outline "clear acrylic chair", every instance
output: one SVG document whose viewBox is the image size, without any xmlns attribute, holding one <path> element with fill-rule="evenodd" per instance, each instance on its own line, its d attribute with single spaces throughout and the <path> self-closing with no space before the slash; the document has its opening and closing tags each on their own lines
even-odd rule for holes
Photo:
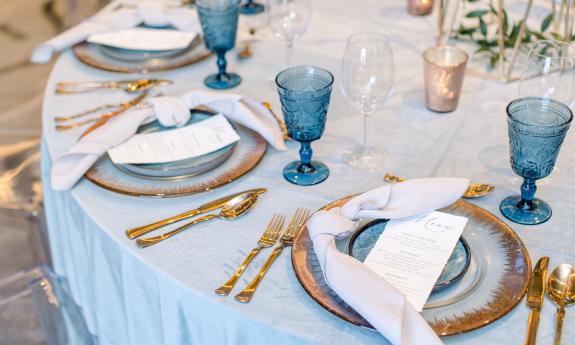
<svg viewBox="0 0 575 345">
<path fill-rule="evenodd" d="M 20 272 L 0 281 L 0 344 L 35 345 L 43 344 L 50 345 L 98 345 L 98 339 L 89 332 L 79 308 L 69 296 L 60 281 L 46 266 Z"/>
</svg>

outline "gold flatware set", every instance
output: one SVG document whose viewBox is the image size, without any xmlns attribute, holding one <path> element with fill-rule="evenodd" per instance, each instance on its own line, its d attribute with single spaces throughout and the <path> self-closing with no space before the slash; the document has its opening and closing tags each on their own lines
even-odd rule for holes
<svg viewBox="0 0 575 345">
<path fill-rule="evenodd" d="M 173 230 L 157 236 L 140 239 L 136 240 L 137 245 L 142 248 L 153 245 L 178 234 L 196 224 L 216 218 L 228 220 L 233 220 L 246 213 L 254 206 L 260 194 L 267 192 L 266 188 L 258 188 L 234 194 L 209 202 L 193 210 L 189 211 L 146 225 L 126 230 L 126 234 L 128 238 L 132 239 L 136 238 L 165 226 L 211 211 L 220 210 L 218 213 L 208 214 L 193 220 Z"/>
<path fill-rule="evenodd" d="M 549 261 L 549 257 L 543 257 L 538 260 L 535 266 L 531 277 L 529 289 L 527 293 L 526 302 L 531 311 L 529 317 L 527 335 L 525 345 L 532 345 L 536 344 L 536 338 L 539 321 L 545 293 L 557 305 L 556 320 L 556 328 L 554 341 L 554 345 L 561 345 L 561 340 L 562 328 L 565 312 L 564 308 L 575 303 L 575 268 L 568 264 L 561 264 L 554 269 L 546 283 L 546 277 Z"/>
<path fill-rule="evenodd" d="M 130 100 L 116 104 L 108 104 L 91 109 L 74 115 L 66 116 L 58 116 L 54 118 L 55 122 L 60 123 L 67 122 L 91 115 L 98 115 L 84 120 L 80 120 L 72 123 L 62 124 L 58 124 L 54 127 L 59 131 L 63 131 L 72 129 L 92 123 L 94 124 L 86 130 L 81 136 L 82 137 L 99 127 L 105 124 L 108 120 L 121 114 L 139 104 L 148 96 L 147 91 Z M 97 113 L 104 110 L 109 110 L 102 113 Z"/>
<path fill-rule="evenodd" d="M 489 194 L 496 188 L 492 185 L 488 184 L 470 183 L 467 189 L 463 194 L 463 198 L 475 198 L 483 196 Z M 391 183 L 394 183 L 406 181 L 406 179 L 388 173 L 384 175 L 384 180 Z"/>
<path fill-rule="evenodd" d="M 260 194 L 267 192 L 266 188 L 257 188 L 229 195 L 206 203 L 192 210 L 145 225 L 126 230 L 126 236 L 130 239 L 134 239 L 168 225 L 188 219 L 209 212 L 219 210 L 219 212 L 207 214 L 165 233 L 156 236 L 136 240 L 136 244 L 141 248 L 150 246 L 172 237 L 197 224 L 216 218 L 228 220 L 233 220 L 246 213 L 253 208 Z M 247 267 L 262 250 L 276 246 L 252 282 L 242 291 L 235 296 L 236 300 L 246 303 L 250 301 L 264 276 L 276 259 L 286 247 L 291 246 L 295 237 L 307 220 L 310 214 L 310 210 L 298 208 L 284 231 L 285 216 L 275 214 L 258 240 L 256 245 L 228 281 L 214 291 L 219 295 L 226 296 L 230 293 Z"/>
</svg>

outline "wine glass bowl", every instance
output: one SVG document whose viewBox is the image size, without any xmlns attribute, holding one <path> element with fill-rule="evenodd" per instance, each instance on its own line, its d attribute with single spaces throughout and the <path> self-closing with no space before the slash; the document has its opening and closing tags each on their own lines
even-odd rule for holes
<svg viewBox="0 0 575 345">
<path fill-rule="evenodd" d="M 291 59 L 291 54 L 293 46 L 295 40 L 301 38 L 307 30 L 312 15 L 311 0 L 268 0 L 267 5 L 268 25 L 275 36 L 285 41 L 287 46 L 286 61 L 287 59 L 287 67 L 290 67 Z"/>
<path fill-rule="evenodd" d="M 211 51 L 217 54 L 218 73 L 206 77 L 204 81 L 205 85 L 211 88 L 218 89 L 228 89 L 237 86 L 241 81 L 241 77 L 236 74 L 226 72 L 227 63 L 225 57 L 226 52 L 232 49 L 235 45 L 239 12 L 239 0 L 196 0 L 196 4 L 206 46 Z"/>
<path fill-rule="evenodd" d="M 394 87 L 394 63 L 392 50 L 388 38 L 378 33 L 364 32 L 349 36 L 342 61 L 342 76 L 341 89 L 343 94 L 362 114 L 364 123 L 363 140 L 362 146 L 357 148 L 349 154 L 344 155 L 344 160 L 348 165 L 365 170 L 372 171 L 382 167 L 388 159 L 387 154 L 382 150 L 368 145 L 368 119 L 372 114 L 383 106 L 393 93 Z"/>
<path fill-rule="evenodd" d="M 519 85 L 519 97 L 545 97 L 554 99 L 563 103 L 572 108 L 575 104 L 575 95 L 572 91 L 575 87 L 575 46 L 562 41 L 550 40 L 543 40 L 537 42 L 531 47 L 522 69 L 521 78 Z"/>
<path fill-rule="evenodd" d="M 553 99 L 541 97 L 529 97 L 513 100 L 507 108 L 511 163 L 513 171 L 524 179 L 521 189 L 521 195 L 511 196 L 503 200 L 500 205 L 500 209 L 504 216 L 517 223 L 531 225 L 543 223 L 551 217 L 551 208 L 548 203 L 534 197 L 537 188 L 535 184 L 536 180 L 547 177 L 551 172 L 554 166 L 562 143 L 572 120 L 573 114 L 568 106 Z"/>
<path fill-rule="evenodd" d="M 334 79 L 332 74 L 327 70 L 313 66 L 299 66 L 289 68 L 279 73 L 276 78 L 276 84 L 289 137 L 301 143 L 300 156 L 300 161 L 296 161 L 289 164 L 283 170 L 284 177 L 292 183 L 300 185 L 313 185 L 324 181 L 329 175 L 329 169 L 323 163 L 311 160 L 312 155 L 311 142 L 319 139 L 324 131 L 329 103 Z"/>
</svg>

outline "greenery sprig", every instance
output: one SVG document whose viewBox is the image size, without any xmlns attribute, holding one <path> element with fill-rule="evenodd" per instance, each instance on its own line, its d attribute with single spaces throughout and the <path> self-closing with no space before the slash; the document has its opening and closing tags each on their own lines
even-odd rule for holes
<svg viewBox="0 0 575 345">
<path fill-rule="evenodd" d="M 498 12 L 490 3 L 486 9 L 475 9 L 465 14 L 465 18 L 476 19 L 476 25 L 466 26 L 461 24 L 451 37 L 455 39 L 474 42 L 478 46 L 473 54 L 487 54 L 489 57 L 489 67 L 494 68 L 498 62 L 501 53 L 505 57 L 504 52 L 499 52 L 498 43 L 499 26 L 498 25 L 494 37 L 490 37 L 486 17 L 491 14 L 497 16 Z M 549 29 L 555 17 L 555 13 L 551 12 L 542 20 L 539 30 L 535 30 L 526 25 L 524 34 L 521 40 L 522 44 L 530 43 L 538 40 L 542 40 L 552 38 L 558 40 L 564 40 L 563 36 L 555 32 L 551 32 Z M 503 43 L 504 49 L 512 48 L 515 46 L 523 20 L 514 23 L 510 21 L 506 9 L 503 9 Z M 482 0 L 465 0 L 470 3 L 475 3 Z M 572 40 L 575 39 L 575 35 L 573 35 Z"/>
</svg>

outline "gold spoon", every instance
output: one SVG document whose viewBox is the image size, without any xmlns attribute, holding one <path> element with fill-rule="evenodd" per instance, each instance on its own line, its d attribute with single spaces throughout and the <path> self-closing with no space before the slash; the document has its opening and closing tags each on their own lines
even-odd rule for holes
<svg viewBox="0 0 575 345">
<path fill-rule="evenodd" d="M 253 207 L 257 200 L 260 193 L 256 192 L 243 194 L 232 199 L 226 203 L 224 205 L 221 209 L 219 214 L 211 214 L 198 218 L 175 229 L 164 234 L 158 236 L 140 239 L 136 241 L 137 245 L 142 248 L 155 244 L 173 236 L 187 229 L 193 225 L 215 218 L 230 220 L 233 220 L 249 211 Z"/>
<path fill-rule="evenodd" d="M 463 195 L 463 198 L 474 198 L 483 196 L 492 192 L 495 188 L 493 185 L 487 184 L 470 183 L 467 189 Z M 385 181 L 393 183 L 406 181 L 406 179 L 391 174 L 387 174 L 383 177 Z"/>
<path fill-rule="evenodd" d="M 561 264 L 554 269 L 549 278 L 547 286 L 547 296 L 557 305 L 556 320 L 556 331 L 554 341 L 554 345 L 561 345 L 561 337 L 563 321 L 565 313 L 564 307 L 568 306 L 575 303 L 575 268 L 568 264 Z"/>
</svg>

